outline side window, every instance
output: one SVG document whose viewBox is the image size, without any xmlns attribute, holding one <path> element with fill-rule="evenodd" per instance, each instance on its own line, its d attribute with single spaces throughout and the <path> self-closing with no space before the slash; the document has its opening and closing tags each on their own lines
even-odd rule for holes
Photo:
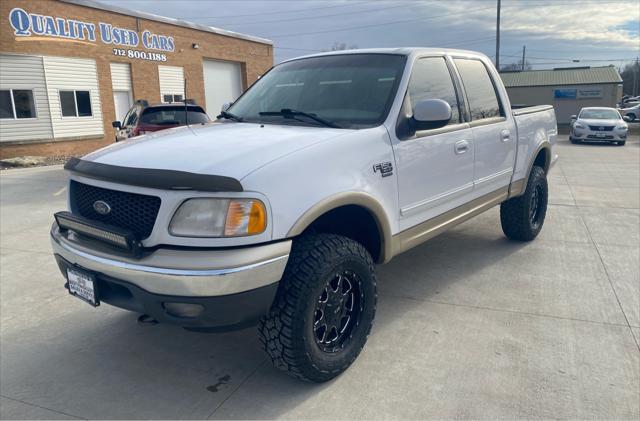
<svg viewBox="0 0 640 421">
<path fill-rule="evenodd" d="M 136 107 L 134 108 L 133 108 L 125 119 L 125 123 L 124 126 L 127 127 L 132 127 L 136 124 L 138 115 L 138 108 Z"/>
<path fill-rule="evenodd" d="M 484 64 L 480 60 L 466 59 L 454 59 L 457 68 L 463 83 L 469 105 L 472 120 L 476 120 L 501 116 L 501 111 L 495 88 Z"/>
<path fill-rule="evenodd" d="M 0 90 L 0 118 L 5 119 L 16 119 L 37 118 L 34 99 L 32 90 L 18 89 L 10 89 L 8 90 Z"/>
<path fill-rule="evenodd" d="M 412 110 L 418 101 L 426 99 L 441 99 L 450 104 L 452 111 L 452 118 L 448 124 L 456 124 L 460 122 L 460 116 L 457 97 L 449 69 L 443 57 L 426 58 L 418 59 L 414 65 L 408 89 L 408 94 Z"/>
<path fill-rule="evenodd" d="M 128 120 L 131 116 L 135 109 L 135 107 L 131 107 L 123 118 L 121 122 L 121 123 L 123 127 L 127 125 L 127 122 Z"/>
</svg>

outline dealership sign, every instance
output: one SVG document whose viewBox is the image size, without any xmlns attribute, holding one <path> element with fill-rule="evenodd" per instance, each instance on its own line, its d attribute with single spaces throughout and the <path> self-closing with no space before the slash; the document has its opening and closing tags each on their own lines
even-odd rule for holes
<svg viewBox="0 0 640 421">
<path fill-rule="evenodd" d="M 601 87 L 594 87 L 592 88 L 570 88 L 554 89 L 554 99 L 577 99 L 600 98 L 604 95 Z"/>
<path fill-rule="evenodd" d="M 9 21 L 14 30 L 15 36 L 20 37 L 40 36 L 60 38 L 74 41 L 97 42 L 98 37 L 102 43 L 122 48 L 114 48 L 114 55 L 123 55 L 122 51 L 131 58 L 137 58 L 161 61 L 166 61 L 166 54 L 132 50 L 126 49 L 140 47 L 150 50 L 165 52 L 171 52 L 175 51 L 174 37 L 153 33 L 147 29 L 140 33 L 130 29 L 117 27 L 107 23 L 100 22 L 96 25 L 95 23 L 36 14 L 27 12 L 21 8 L 14 8 L 9 15 Z"/>
<path fill-rule="evenodd" d="M 601 87 L 598 87 L 594 88 L 590 88 L 578 89 L 577 92 L 577 97 L 580 98 L 600 98 L 603 96 L 603 92 Z"/>
<path fill-rule="evenodd" d="M 577 97 L 577 90 L 575 89 L 555 89 L 554 92 L 554 98 L 559 99 L 576 99 Z"/>
</svg>

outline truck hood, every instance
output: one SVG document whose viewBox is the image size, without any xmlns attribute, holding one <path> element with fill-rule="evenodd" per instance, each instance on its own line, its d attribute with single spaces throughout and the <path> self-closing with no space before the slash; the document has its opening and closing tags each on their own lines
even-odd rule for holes
<svg viewBox="0 0 640 421">
<path fill-rule="evenodd" d="M 228 122 L 186 127 L 173 128 L 123 141 L 87 155 L 82 159 L 103 164 L 135 168 L 157 169 L 183 171 L 200 174 L 219 175 L 235 178 L 239 180 L 251 172 L 279 158 L 312 145 L 318 142 L 346 134 L 352 130 L 317 127 L 279 125 L 263 125 L 251 123 L 235 123 Z"/>
</svg>

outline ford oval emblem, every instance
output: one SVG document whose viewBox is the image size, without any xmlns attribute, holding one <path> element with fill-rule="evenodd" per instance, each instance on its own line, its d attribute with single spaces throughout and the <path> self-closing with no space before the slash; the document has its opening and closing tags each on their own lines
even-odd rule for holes
<svg viewBox="0 0 640 421">
<path fill-rule="evenodd" d="M 100 200 L 93 202 L 93 208 L 98 214 L 102 215 L 106 215 L 110 213 L 112 209 L 110 205 L 107 202 Z"/>
</svg>

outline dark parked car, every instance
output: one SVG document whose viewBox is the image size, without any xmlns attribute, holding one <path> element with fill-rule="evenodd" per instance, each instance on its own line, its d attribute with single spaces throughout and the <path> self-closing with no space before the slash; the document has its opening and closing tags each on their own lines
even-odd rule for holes
<svg viewBox="0 0 640 421">
<path fill-rule="evenodd" d="M 195 104 L 186 103 L 167 103 L 150 105 L 145 101 L 140 100 L 131 108 L 125 116 L 123 122 L 115 121 L 111 124 L 117 129 L 116 136 L 116 141 L 122 140 L 147 133 L 162 130 L 173 127 L 182 126 L 187 124 L 203 124 L 211 121 L 203 108 Z"/>
</svg>

